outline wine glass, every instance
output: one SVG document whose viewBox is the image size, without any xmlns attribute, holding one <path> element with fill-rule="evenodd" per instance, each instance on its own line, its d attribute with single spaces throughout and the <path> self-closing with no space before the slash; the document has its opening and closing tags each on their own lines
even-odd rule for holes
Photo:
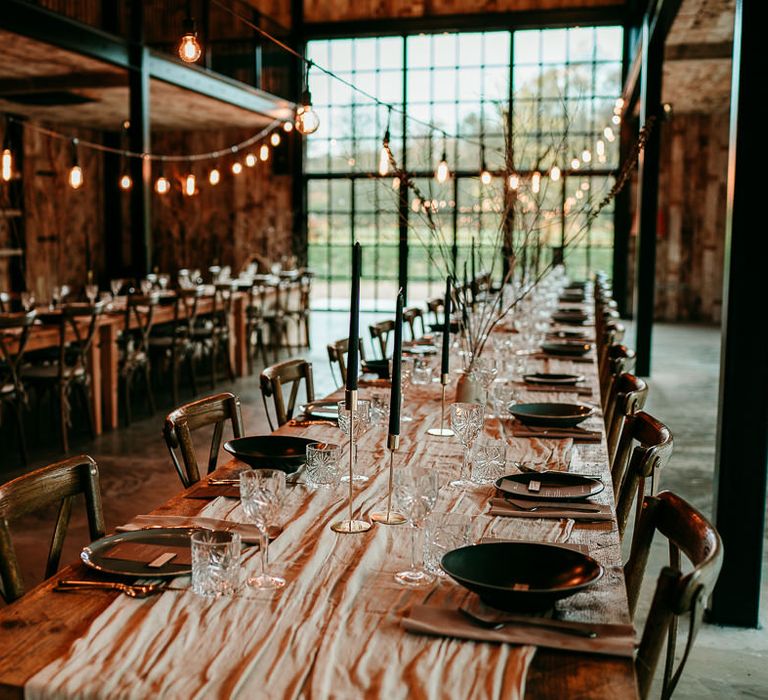
<svg viewBox="0 0 768 700">
<path fill-rule="evenodd" d="M 422 587 L 432 583 L 436 578 L 424 568 L 424 553 L 422 527 L 426 519 L 434 508 L 438 497 L 438 472 L 433 469 L 418 467 L 410 467 L 396 471 L 393 492 L 394 500 L 397 510 L 405 515 L 411 528 L 411 563 L 409 569 L 397 572 L 394 577 L 398 583 L 411 587 Z"/>
<path fill-rule="evenodd" d="M 110 289 L 114 298 L 117 297 L 124 284 L 124 280 L 120 278 L 117 278 L 110 280 Z"/>
<path fill-rule="evenodd" d="M 355 452 L 354 457 L 355 463 L 357 463 L 358 453 L 358 445 L 360 437 L 371 427 L 370 401 L 366 399 L 361 399 L 357 401 L 357 407 L 354 413 L 353 423 L 352 427 L 354 432 L 355 443 L 354 448 Z M 350 412 L 346 407 L 346 402 L 344 400 L 337 402 L 338 410 L 338 427 L 345 435 L 350 437 Z M 353 474 L 353 481 L 358 481 L 363 482 L 368 481 L 368 476 L 361 474 Z M 349 476 L 347 475 L 342 477 L 342 481 L 349 481 Z"/>
<path fill-rule="evenodd" d="M 34 309 L 36 300 L 34 294 L 28 291 L 21 292 L 21 301 L 22 307 L 25 312 L 28 312 Z"/>
<path fill-rule="evenodd" d="M 140 288 L 143 296 L 147 296 L 152 290 L 153 286 L 153 282 L 148 278 L 140 280 Z"/>
<path fill-rule="evenodd" d="M 166 290 L 170 282 L 170 275 L 166 273 L 162 273 L 158 275 L 158 283 L 161 290 Z"/>
<path fill-rule="evenodd" d="M 487 406 L 489 402 L 490 394 L 491 389 L 498 373 L 498 370 L 495 359 L 491 358 L 478 357 L 475 361 L 474 366 L 474 372 L 477 379 L 485 391 L 485 405 Z"/>
<path fill-rule="evenodd" d="M 414 420 L 412 416 L 408 415 L 405 411 L 406 403 L 406 389 L 411 381 L 414 365 L 414 359 L 409 357 L 403 357 L 401 361 L 401 414 L 400 418 L 401 422 L 411 422 Z"/>
<path fill-rule="evenodd" d="M 451 427 L 461 443 L 464 447 L 463 459 L 459 479 L 452 481 L 451 486 L 462 488 L 469 488 L 474 486 L 470 456 L 473 443 L 482 430 L 484 421 L 484 406 L 474 403 L 453 403 L 450 407 Z"/>
<path fill-rule="evenodd" d="M 246 516 L 259 530 L 260 542 L 261 573 L 247 580 L 249 586 L 259 589 L 274 589 L 283 587 L 286 582 L 282 577 L 271 575 L 267 572 L 269 539 L 268 534 L 269 525 L 278 517 L 286 486 L 284 471 L 268 469 L 259 469 L 240 472 L 240 494 L 242 508 Z"/>
<path fill-rule="evenodd" d="M 98 294 L 99 290 L 98 285 L 94 284 L 86 284 L 85 289 L 85 294 L 88 300 L 91 305 L 95 304 Z"/>
</svg>

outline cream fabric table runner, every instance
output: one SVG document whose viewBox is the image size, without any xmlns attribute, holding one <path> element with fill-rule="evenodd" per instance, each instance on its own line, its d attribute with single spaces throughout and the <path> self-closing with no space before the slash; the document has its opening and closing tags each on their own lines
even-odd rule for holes
<svg viewBox="0 0 768 700">
<path fill-rule="evenodd" d="M 394 582 L 393 573 L 408 566 L 409 528 L 374 525 L 367 534 L 337 535 L 327 525 L 346 514 L 346 486 L 336 489 L 311 491 L 302 486 L 291 487 L 283 513 L 284 530 L 269 548 L 272 565 L 287 578 L 287 587 L 274 594 L 245 589 L 237 597 L 205 600 L 189 592 L 170 592 L 140 601 L 121 596 L 99 615 L 65 655 L 36 674 L 25 687 L 26 698 L 352 698 L 371 697 L 394 698 L 522 698 L 526 673 L 536 648 L 436 638 L 405 633 L 399 623 L 411 605 L 457 598 L 458 585 L 447 579 L 426 592 L 405 589 Z M 478 516 L 474 536 L 561 542 L 569 540 L 589 544 L 610 573 L 595 587 L 570 599 L 565 615 L 607 622 L 628 622 L 615 523 L 573 527 L 573 521 L 486 517 L 492 486 L 464 492 L 444 486 L 435 510 Z M 439 386 L 409 390 L 406 407 L 417 420 L 404 424 L 402 447 L 396 458 L 397 469 L 410 464 L 433 466 L 444 473 L 443 484 L 459 472 L 461 449 L 456 440 L 427 437 L 425 430 L 439 423 Z M 361 439 L 359 463 L 372 479 L 355 490 L 355 512 L 364 515 L 385 505 L 387 478 L 384 429 L 372 430 Z M 547 457 L 553 446 L 563 454 L 573 447 L 570 441 L 514 440 L 511 456 L 535 453 Z M 607 469 L 603 445 L 577 445 L 572 468 L 594 472 L 597 464 Z M 204 506 L 199 515 L 235 521 L 245 520 L 236 500 L 219 498 Z M 296 432 L 338 443 L 342 435 L 333 427 L 316 425 Z M 252 550 L 243 554 L 244 576 L 259 571 L 258 553 Z M 600 502 L 611 503 L 608 487 Z M 184 585 L 188 578 L 179 578 L 174 585 Z"/>
</svg>

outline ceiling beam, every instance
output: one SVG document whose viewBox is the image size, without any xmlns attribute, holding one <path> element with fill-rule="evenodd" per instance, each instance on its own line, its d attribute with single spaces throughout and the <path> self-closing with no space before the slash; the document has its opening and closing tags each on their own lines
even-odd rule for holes
<svg viewBox="0 0 768 700">
<path fill-rule="evenodd" d="M 665 61 L 672 61 L 695 60 L 718 59 L 726 59 L 731 60 L 733 53 L 733 41 L 716 42 L 689 43 L 668 45 L 665 50 Z"/>
<path fill-rule="evenodd" d="M 9 94 L 29 94 L 59 90 L 96 88 L 125 87 L 128 83 L 128 77 L 124 72 L 105 71 L 103 72 L 87 72 L 58 75 L 39 76 L 16 78 L 0 78 L 0 95 Z"/>
</svg>

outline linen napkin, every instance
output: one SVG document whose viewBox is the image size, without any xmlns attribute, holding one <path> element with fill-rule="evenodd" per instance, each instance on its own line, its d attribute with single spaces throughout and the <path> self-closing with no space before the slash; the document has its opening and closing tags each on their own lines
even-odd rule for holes
<svg viewBox="0 0 768 700">
<path fill-rule="evenodd" d="M 451 637 L 481 641 L 531 645 L 548 648 L 631 658 L 634 652 L 635 641 L 634 630 L 631 625 L 603 624 L 587 624 L 588 629 L 593 630 L 599 635 L 593 639 L 565 633 L 531 624 L 518 624 L 510 623 L 498 630 L 488 629 L 475 624 L 468 619 L 458 610 L 426 605 L 417 605 L 412 607 L 409 614 L 401 619 L 401 625 L 408 632 Z M 570 625 L 585 626 L 584 623 L 570 623 Z M 500 617 L 507 617 L 506 613 L 499 612 Z"/>
<path fill-rule="evenodd" d="M 570 428 L 557 428 L 537 426 L 530 426 L 523 424 L 518 421 L 513 421 L 511 427 L 511 432 L 514 437 L 529 438 L 539 438 L 560 439 L 571 438 L 574 442 L 591 443 L 600 443 L 602 436 L 601 431 L 590 431 L 583 428 L 576 427 Z"/>
<path fill-rule="evenodd" d="M 530 499 L 530 507 L 542 506 L 545 510 L 526 511 L 515 507 L 504 498 L 494 497 L 489 500 L 490 507 L 489 515 L 505 517 L 571 519 L 581 521 L 609 521 L 613 518 L 610 506 L 606 505 L 589 503 L 588 506 L 597 508 L 599 512 L 586 512 L 573 510 L 574 507 L 585 506 L 584 502 L 577 502 L 543 501 Z"/>
<path fill-rule="evenodd" d="M 257 544 L 261 541 L 258 528 L 253 525 L 197 516 L 145 515 L 138 515 L 130 522 L 117 527 L 115 531 L 124 532 L 158 527 L 173 528 L 198 528 L 236 532 L 240 534 L 242 542 L 246 544 Z"/>
</svg>

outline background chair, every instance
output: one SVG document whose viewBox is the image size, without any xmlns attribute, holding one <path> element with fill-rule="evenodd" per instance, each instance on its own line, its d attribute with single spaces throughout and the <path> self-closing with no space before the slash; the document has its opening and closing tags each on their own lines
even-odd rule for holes
<svg viewBox="0 0 768 700">
<path fill-rule="evenodd" d="M 403 319 L 409 329 L 412 341 L 425 335 L 425 328 L 422 310 L 418 307 L 409 307 L 403 311 Z M 420 326 L 420 333 L 417 329 L 417 326 Z"/>
<path fill-rule="evenodd" d="M 636 660 L 638 683 L 641 698 L 648 697 L 657 664 L 666 638 L 667 642 L 665 667 L 661 697 L 665 700 L 671 696 L 678 683 L 696 638 L 701 623 L 708 598 L 718 578 L 723 558 L 723 546 L 718 532 L 702 514 L 677 495 L 667 491 L 644 498 L 640 517 L 633 536 L 631 554 L 624 568 L 630 611 L 634 615 L 654 534 L 658 532 L 668 539 L 670 553 L 669 566 L 663 568 L 659 576 L 648 616 L 646 620 Z M 674 666 L 679 617 L 686 614 L 690 615 L 688 635 L 684 652 L 676 670 Z M 694 567 L 683 575 L 681 564 L 681 552 Z"/>
<path fill-rule="evenodd" d="M 230 392 L 223 392 L 181 406 L 173 411 L 166 417 L 163 429 L 163 435 L 173 463 L 182 484 L 186 488 L 201 479 L 200 471 L 192 439 L 192 432 L 207 426 L 214 426 L 209 455 L 207 474 L 216 469 L 225 422 L 229 421 L 232 426 L 233 438 L 243 437 L 243 428 L 240 399 Z M 181 457 L 180 463 L 177 450 Z"/>
<path fill-rule="evenodd" d="M 334 376 L 334 367 L 338 367 L 338 371 L 341 379 L 339 386 L 345 385 L 347 377 L 347 359 L 349 347 L 349 342 L 348 338 L 344 338 L 327 345 L 331 375 Z M 359 352 L 361 364 L 365 359 L 363 339 L 359 339 Z"/>
<path fill-rule="evenodd" d="M 648 386 L 645 381 L 629 373 L 622 373 L 612 382 L 609 395 L 604 413 L 604 421 L 607 437 L 607 445 L 610 464 L 613 460 L 620 436 L 625 417 L 631 415 L 644 408 L 648 394 Z"/>
<path fill-rule="evenodd" d="M 623 373 L 630 372 L 634 369 L 636 357 L 635 351 L 624 345 L 614 344 L 608 348 L 606 356 L 606 361 L 600 372 L 599 379 L 599 383 L 602 406 L 604 410 L 610 391 L 610 386 L 615 377 Z"/>
<path fill-rule="evenodd" d="M 312 364 L 304 359 L 294 359 L 279 363 L 264 369 L 260 376 L 260 385 L 263 401 L 271 430 L 275 429 L 269 409 L 267 399 L 273 399 L 277 427 L 282 426 L 292 418 L 301 383 L 304 382 L 307 402 L 314 401 L 314 390 Z M 290 386 L 290 392 L 287 404 L 283 392 L 284 386 Z"/>
<path fill-rule="evenodd" d="M 214 292 L 211 296 L 212 300 L 212 312 L 204 318 L 199 318 L 192 332 L 192 338 L 199 355 L 208 357 L 210 373 L 210 382 L 211 390 L 215 388 L 217 381 L 217 367 L 220 361 L 223 365 L 230 382 L 235 382 L 235 375 L 230 356 L 230 322 L 235 284 L 229 283 L 216 283 Z"/>
<path fill-rule="evenodd" d="M 381 359 L 388 359 L 388 342 L 390 334 L 395 330 L 395 320 L 385 320 L 369 326 L 369 330 L 372 346 L 375 353 L 377 346 Z"/>
<path fill-rule="evenodd" d="M 20 377 L 20 371 L 30 331 L 36 315 L 34 311 L 23 313 L 0 313 L 0 423 L 1 425 L 6 406 L 14 419 L 17 431 L 17 437 L 22 464 L 27 465 L 26 445 L 22 415 L 22 409 L 27 403 L 26 393 Z"/>
<path fill-rule="evenodd" d="M 91 542 L 104 536 L 105 529 L 97 464 L 88 455 L 81 455 L 43 467 L 0 486 L 0 579 L 3 588 L 2 595 L 6 602 L 11 602 L 21 597 L 25 590 L 20 568 L 11 537 L 9 523 L 27 514 L 39 512 L 54 503 L 60 503 L 45 570 L 45 578 L 53 576 L 59 567 L 62 548 L 69 522 L 73 503 L 77 496 L 84 494 Z"/>
<path fill-rule="evenodd" d="M 154 294 L 148 296 L 134 295 L 127 296 L 123 330 L 118 339 L 119 356 L 118 365 L 119 377 L 123 387 L 126 424 L 130 424 L 132 416 L 131 389 L 137 375 L 143 377 L 146 396 L 151 415 L 156 409 L 150 374 L 151 368 L 149 348 L 149 341 L 154 319 L 155 308 L 158 304 L 158 295 Z"/>
<path fill-rule="evenodd" d="M 291 321 L 295 326 L 297 342 L 296 347 L 310 347 L 310 303 L 312 280 L 313 274 L 308 271 L 303 271 L 298 279 L 292 282 L 286 294 L 284 316 L 287 321 Z"/>
</svg>

